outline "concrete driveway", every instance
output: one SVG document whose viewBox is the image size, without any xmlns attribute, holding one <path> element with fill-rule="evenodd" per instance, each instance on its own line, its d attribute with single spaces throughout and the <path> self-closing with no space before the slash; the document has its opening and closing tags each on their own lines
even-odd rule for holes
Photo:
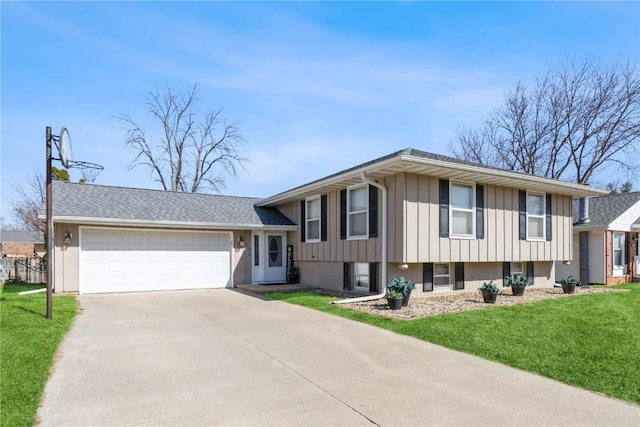
<svg viewBox="0 0 640 427">
<path fill-rule="evenodd" d="M 38 414 L 42 426 L 233 425 L 528 425 L 598 425 L 640 425 L 640 407 L 626 403 L 377 328 L 281 302 L 267 301 L 232 290 L 195 291 L 79 296 L 82 310 L 64 343 Z"/>
</svg>

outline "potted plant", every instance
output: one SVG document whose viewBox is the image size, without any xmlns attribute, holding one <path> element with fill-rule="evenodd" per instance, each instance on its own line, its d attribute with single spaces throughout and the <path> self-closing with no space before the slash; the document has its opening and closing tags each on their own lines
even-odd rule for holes
<svg viewBox="0 0 640 427">
<path fill-rule="evenodd" d="M 287 270 L 287 283 L 298 283 L 299 279 L 299 268 L 295 266 L 290 266 Z"/>
<path fill-rule="evenodd" d="M 390 309 L 393 310 L 397 310 L 401 309 L 404 296 L 401 292 L 393 290 L 388 288 L 386 294 L 387 301 Z"/>
<path fill-rule="evenodd" d="M 507 284 L 511 286 L 513 296 L 522 296 L 526 287 L 530 285 L 527 279 L 520 275 L 515 275 L 511 276 L 506 276 L 505 279 L 507 282 Z"/>
<path fill-rule="evenodd" d="M 410 298 L 411 291 L 415 289 L 415 286 L 413 282 L 404 278 L 403 276 L 399 278 L 393 278 L 388 288 L 389 289 L 403 294 L 403 299 L 402 306 L 407 306 Z"/>
<path fill-rule="evenodd" d="M 484 282 L 482 286 L 479 288 L 482 294 L 484 302 L 485 303 L 495 304 L 499 291 L 498 286 L 492 281 L 488 282 Z"/>
<path fill-rule="evenodd" d="M 576 293 L 575 292 L 576 286 L 580 286 L 580 281 L 576 278 L 572 276 L 568 276 L 567 278 L 563 278 L 560 282 L 561 285 L 563 290 L 563 293 L 570 294 Z"/>
</svg>

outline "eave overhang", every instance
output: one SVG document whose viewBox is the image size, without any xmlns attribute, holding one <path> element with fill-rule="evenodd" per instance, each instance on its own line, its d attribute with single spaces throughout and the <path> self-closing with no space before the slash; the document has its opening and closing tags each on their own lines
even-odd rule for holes
<svg viewBox="0 0 640 427">
<path fill-rule="evenodd" d="M 276 225 L 254 224 L 232 223 L 217 223 L 195 222 L 152 220 L 109 218 L 81 217 L 72 216 L 54 216 L 53 219 L 54 224 L 59 223 L 74 224 L 90 226 L 132 227 L 141 228 L 164 228 L 187 229 L 214 230 L 257 230 L 255 229 L 286 231 L 292 231 L 297 229 L 298 227 L 294 225 Z M 45 219 L 42 215 L 39 219 Z"/>
<path fill-rule="evenodd" d="M 368 164 L 306 184 L 264 199 L 256 203 L 257 206 L 275 206 L 345 188 L 362 182 L 361 173 L 364 172 L 369 179 L 378 180 L 400 173 L 412 173 L 459 181 L 516 188 L 524 190 L 557 194 L 569 196 L 576 198 L 609 194 L 606 190 L 601 190 L 581 184 L 572 183 L 516 172 L 487 167 L 455 163 L 434 159 L 428 159 L 405 154 L 372 164 Z"/>
</svg>

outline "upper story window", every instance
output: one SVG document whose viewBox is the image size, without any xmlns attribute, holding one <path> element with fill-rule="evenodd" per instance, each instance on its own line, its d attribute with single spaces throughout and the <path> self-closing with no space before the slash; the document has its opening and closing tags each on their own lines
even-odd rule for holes
<svg viewBox="0 0 640 427">
<path fill-rule="evenodd" d="M 439 191 L 438 195 L 439 201 L 439 237 L 451 238 L 484 239 L 485 235 L 485 188 L 484 184 L 470 183 L 451 182 L 447 179 L 439 179 Z"/>
<path fill-rule="evenodd" d="M 306 231 L 306 242 L 319 242 L 321 234 L 320 227 L 321 229 L 321 202 L 320 195 L 306 200 L 306 217 L 305 221 Z"/>
<path fill-rule="evenodd" d="M 475 237 L 475 190 L 474 185 L 456 183 L 452 183 L 450 188 L 451 194 L 450 214 L 451 216 L 451 237 Z"/>
<path fill-rule="evenodd" d="M 527 193 L 526 198 L 527 231 L 527 239 L 536 240 L 545 240 L 545 198 L 543 194 Z"/>
<path fill-rule="evenodd" d="M 349 189 L 347 194 L 348 200 L 347 204 L 348 208 L 347 217 L 348 217 L 347 226 L 347 235 L 349 239 L 359 239 L 368 237 L 368 185 L 358 187 Z"/>
</svg>

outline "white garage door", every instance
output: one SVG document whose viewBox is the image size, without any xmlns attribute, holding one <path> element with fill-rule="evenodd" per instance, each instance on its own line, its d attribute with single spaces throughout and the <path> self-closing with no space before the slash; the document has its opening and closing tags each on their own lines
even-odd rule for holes
<svg viewBox="0 0 640 427">
<path fill-rule="evenodd" d="M 79 293 L 90 293 L 215 288 L 231 287 L 231 233 L 221 232 L 201 232 L 81 228 L 80 274 Z"/>
</svg>

